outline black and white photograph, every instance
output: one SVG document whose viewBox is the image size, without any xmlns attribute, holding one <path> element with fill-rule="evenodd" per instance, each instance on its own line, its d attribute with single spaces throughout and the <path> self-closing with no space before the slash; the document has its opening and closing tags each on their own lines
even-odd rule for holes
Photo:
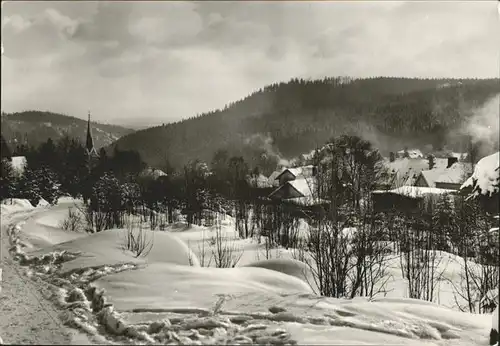
<svg viewBox="0 0 500 346">
<path fill-rule="evenodd" d="M 499 346 L 500 228 L 500 3 L 494 0 L 444 1 L 242 1 L 11 1 L 1 2 L 0 345 L 326 345 Z"/>
</svg>

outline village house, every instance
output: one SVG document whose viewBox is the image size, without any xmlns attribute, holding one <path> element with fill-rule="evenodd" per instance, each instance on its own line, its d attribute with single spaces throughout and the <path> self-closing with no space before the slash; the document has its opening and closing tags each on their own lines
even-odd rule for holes
<svg viewBox="0 0 500 346">
<path fill-rule="evenodd" d="M 415 159 L 420 158 L 424 158 L 424 156 L 422 152 L 418 149 L 407 149 L 406 152 L 408 154 L 408 158 Z M 399 158 L 404 158 L 405 156 L 405 150 L 401 150 L 397 152 L 398 159 Z"/>
<path fill-rule="evenodd" d="M 457 157 L 449 157 L 447 160 L 447 165 L 444 167 L 438 167 L 420 172 L 413 186 L 453 190 L 458 191 L 462 185 L 472 173 L 472 164 L 467 162 L 459 162 Z"/>
<path fill-rule="evenodd" d="M 167 174 L 163 171 L 162 170 L 151 167 L 146 167 L 140 174 L 141 177 L 149 177 L 156 180 L 157 179 L 163 176 L 167 176 Z"/>
<path fill-rule="evenodd" d="M 410 186 L 414 184 L 421 171 L 428 169 L 429 165 L 427 160 L 422 158 L 399 158 L 392 161 L 386 158 L 382 163 L 383 169 L 380 173 L 375 185 L 377 190 L 387 190 L 394 189 L 401 186 Z"/>
<path fill-rule="evenodd" d="M 317 191 L 317 168 L 311 164 L 307 166 L 284 169 L 281 173 L 276 175 L 273 179 L 279 183 L 277 183 L 278 187 L 267 196 L 273 201 L 279 201 L 304 207 L 310 207 L 328 204 L 328 202 L 319 198 Z"/>
</svg>

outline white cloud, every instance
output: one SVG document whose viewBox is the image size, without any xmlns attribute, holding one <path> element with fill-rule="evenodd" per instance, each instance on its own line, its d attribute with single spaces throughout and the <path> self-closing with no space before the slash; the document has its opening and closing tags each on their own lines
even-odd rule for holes
<svg viewBox="0 0 500 346">
<path fill-rule="evenodd" d="M 385 2 L 196 2 L 77 2 L 21 2 L 4 7 L 2 15 L 2 43 L 6 46 L 2 67 L 2 102 L 5 111 L 28 109 L 50 109 L 84 117 L 89 106 L 98 120 L 112 119 L 124 123 L 138 117 L 157 123 L 167 122 L 224 106 L 267 84 L 296 77 L 315 78 L 338 75 L 365 76 L 383 75 L 433 77 L 498 77 L 498 62 L 500 57 L 497 35 L 500 29 L 495 2 L 416 2 L 408 3 L 389 1 Z"/>
</svg>

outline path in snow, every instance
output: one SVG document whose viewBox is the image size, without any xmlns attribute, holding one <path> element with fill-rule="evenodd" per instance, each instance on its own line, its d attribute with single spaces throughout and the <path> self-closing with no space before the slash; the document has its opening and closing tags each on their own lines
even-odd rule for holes
<svg viewBox="0 0 500 346">
<path fill-rule="evenodd" d="M 0 293 L 0 336 L 4 344 L 91 344 L 85 335 L 75 332 L 64 327 L 58 317 L 60 312 L 43 296 L 43 288 L 23 274 L 21 267 L 11 258 L 8 250 L 10 245 L 7 233 L 8 226 L 11 222 L 25 220 L 36 212 L 18 213 L 11 218 L 2 214 L 1 224 L 0 265 L 3 273 L 1 285 L 2 289 Z"/>
</svg>

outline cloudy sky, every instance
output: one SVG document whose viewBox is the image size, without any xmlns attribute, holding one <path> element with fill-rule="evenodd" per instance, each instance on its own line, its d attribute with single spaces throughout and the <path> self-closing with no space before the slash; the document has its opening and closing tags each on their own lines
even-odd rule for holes
<svg viewBox="0 0 500 346">
<path fill-rule="evenodd" d="M 2 41 L 4 49 L 1 64 L 1 92 L 2 110 L 8 112 L 31 109 L 56 111 L 84 118 L 90 108 L 95 120 L 126 125 L 149 125 L 173 121 L 224 106 L 267 84 L 296 77 L 310 78 L 342 75 L 357 76 L 478 77 L 499 77 L 499 40 L 500 24 L 496 1 L 442 2 L 279 2 L 100 2 L 4 2 L 2 8 Z"/>
</svg>

